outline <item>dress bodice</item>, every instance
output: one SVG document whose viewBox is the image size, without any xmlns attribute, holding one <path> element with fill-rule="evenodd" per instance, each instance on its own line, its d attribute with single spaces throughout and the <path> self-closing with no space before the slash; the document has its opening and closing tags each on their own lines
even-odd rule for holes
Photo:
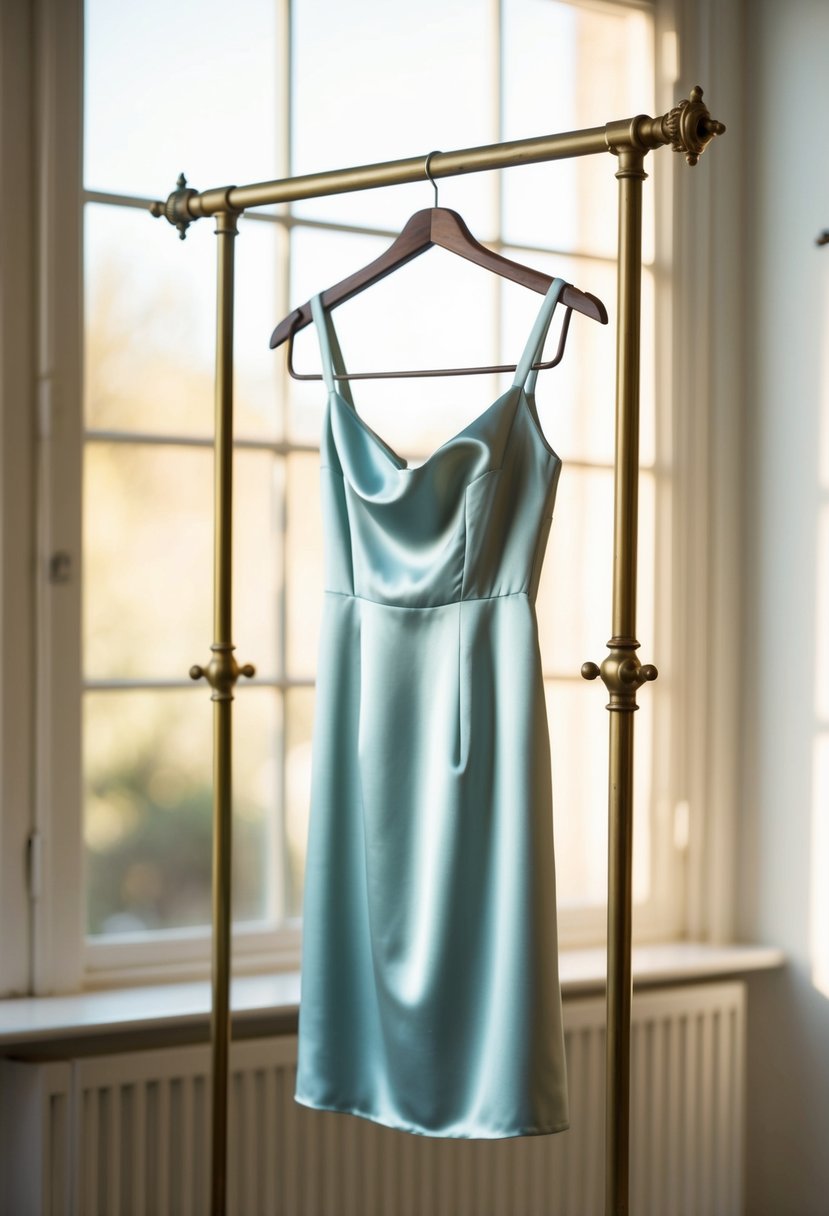
<svg viewBox="0 0 829 1216">
<path fill-rule="evenodd" d="M 510 388 L 421 464 L 411 467 L 359 416 L 346 381 L 338 388 L 333 374 L 342 370 L 342 358 L 332 322 L 316 296 L 311 304 L 320 337 L 328 397 L 321 443 L 322 502 L 325 519 L 325 590 L 334 593 L 357 596 L 384 604 L 426 608 L 467 599 L 481 599 L 521 593 L 535 600 L 562 462 L 543 437 L 534 400 L 535 372 L 531 369 L 541 352 L 554 308 L 564 284 L 557 278 L 548 292 Z"/>
</svg>

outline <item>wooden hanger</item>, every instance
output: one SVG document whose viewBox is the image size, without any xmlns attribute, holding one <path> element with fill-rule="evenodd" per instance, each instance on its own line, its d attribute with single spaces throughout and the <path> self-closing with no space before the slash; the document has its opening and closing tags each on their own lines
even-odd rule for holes
<svg viewBox="0 0 829 1216">
<path fill-rule="evenodd" d="M 324 309 L 330 310 L 386 277 L 434 245 L 455 253 L 492 272 L 545 295 L 554 279 L 540 271 L 513 261 L 478 243 L 457 211 L 435 206 L 413 214 L 391 246 L 375 260 L 322 293 L 321 300 Z M 559 350 L 553 361 L 535 365 L 536 370 L 553 366 L 561 358 L 571 311 L 575 310 L 605 325 L 608 319 L 606 308 L 597 297 L 568 284 L 560 297 L 567 309 Z M 273 331 L 270 341 L 272 350 L 289 339 L 288 368 L 293 378 L 321 380 L 320 374 L 297 374 L 292 367 L 292 348 L 294 335 L 312 321 L 311 306 L 309 301 L 286 316 Z M 335 378 L 362 379 L 425 375 L 474 374 L 517 370 L 512 366 L 459 369 L 440 369 L 412 372 L 348 373 Z M 428 156 L 425 170 L 435 189 L 435 200 L 437 204 L 437 186 L 428 171 Z"/>
</svg>

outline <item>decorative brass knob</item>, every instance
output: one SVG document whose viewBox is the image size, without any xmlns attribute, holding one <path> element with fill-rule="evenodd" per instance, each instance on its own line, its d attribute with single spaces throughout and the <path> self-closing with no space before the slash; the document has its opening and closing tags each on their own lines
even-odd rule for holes
<svg viewBox="0 0 829 1216">
<path fill-rule="evenodd" d="M 659 670 L 652 664 L 640 665 L 636 658 L 612 648 L 602 667 L 589 660 L 581 665 L 581 675 L 586 680 L 593 681 L 601 676 L 609 690 L 619 692 L 630 688 L 635 689 L 645 682 L 651 682 L 657 679 Z"/>
<path fill-rule="evenodd" d="M 618 670 L 619 678 L 626 684 L 640 685 L 644 682 L 656 681 L 658 674 L 657 668 L 652 664 L 642 665 L 634 658 L 629 658 L 621 663 Z"/>
<path fill-rule="evenodd" d="M 151 204 L 149 210 L 155 218 L 166 218 L 169 223 L 177 228 L 181 240 L 185 240 L 187 230 L 193 218 L 189 210 L 189 200 L 198 194 L 198 190 L 188 187 L 186 177 L 182 171 L 177 180 L 177 189 L 170 194 L 164 203 L 156 201 Z"/>
<path fill-rule="evenodd" d="M 212 700 L 232 700 L 234 687 L 240 674 L 250 679 L 255 675 L 255 668 L 250 662 L 240 667 L 233 656 L 232 652 L 234 648 L 231 644 L 214 644 L 211 648 L 215 655 L 206 667 L 199 665 L 192 665 L 189 670 L 190 678 L 194 680 L 205 678 L 213 690 Z"/>
</svg>

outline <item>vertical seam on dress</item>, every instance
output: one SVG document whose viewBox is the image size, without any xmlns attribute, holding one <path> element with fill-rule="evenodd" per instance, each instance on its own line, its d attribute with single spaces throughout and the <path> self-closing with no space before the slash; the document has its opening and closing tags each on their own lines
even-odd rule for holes
<svg viewBox="0 0 829 1216">
<path fill-rule="evenodd" d="M 464 489 L 464 500 L 463 521 L 464 529 L 462 573 L 460 593 L 458 603 L 457 685 L 457 713 L 458 751 L 455 761 L 456 770 L 461 767 L 463 752 L 462 725 L 463 721 L 462 688 L 463 675 L 461 617 L 462 606 L 467 583 L 468 543 L 469 536 L 468 519 L 468 496 L 470 485 L 475 483 L 468 483 Z"/>
<path fill-rule="evenodd" d="M 463 515 L 464 536 L 463 543 L 461 582 L 459 600 L 462 600 L 466 591 L 467 581 L 468 534 L 468 495 L 471 482 L 464 487 Z"/>
<path fill-rule="evenodd" d="M 465 674 L 463 660 L 462 631 L 462 610 L 463 602 L 461 598 L 458 602 L 458 640 L 457 653 L 458 687 L 457 698 L 458 720 L 457 728 L 458 732 L 458 751 L 455 764 L 456 769 L 460 769 L 463 764 L 464 751 L 463 744 L 463 686 Z"/>
</svg>

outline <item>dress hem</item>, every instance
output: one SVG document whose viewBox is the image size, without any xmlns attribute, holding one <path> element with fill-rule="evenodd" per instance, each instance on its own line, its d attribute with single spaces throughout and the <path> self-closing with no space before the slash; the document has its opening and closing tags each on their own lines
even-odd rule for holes
<svg viewBox="0 0 829 1216">
<path fill-rule="evenodd" d="M 570 1126 L 569 1120 L 547 1127 L 529 1127 L 515 1131 L 471 1134 L 431 1131 L 402 1122 L 391 1122 L 372 1113 L 353 1107 L 329 1105 L 318 1103 L 294 1094 L 295 1102 L 308 1108 L 320 1111 L 355 1115 L 392 1129 L 433 1138 L 479 1140 L 509 1139 L 530 1136 L 554 1134 L 568 1130 Z"/>
</svg>

